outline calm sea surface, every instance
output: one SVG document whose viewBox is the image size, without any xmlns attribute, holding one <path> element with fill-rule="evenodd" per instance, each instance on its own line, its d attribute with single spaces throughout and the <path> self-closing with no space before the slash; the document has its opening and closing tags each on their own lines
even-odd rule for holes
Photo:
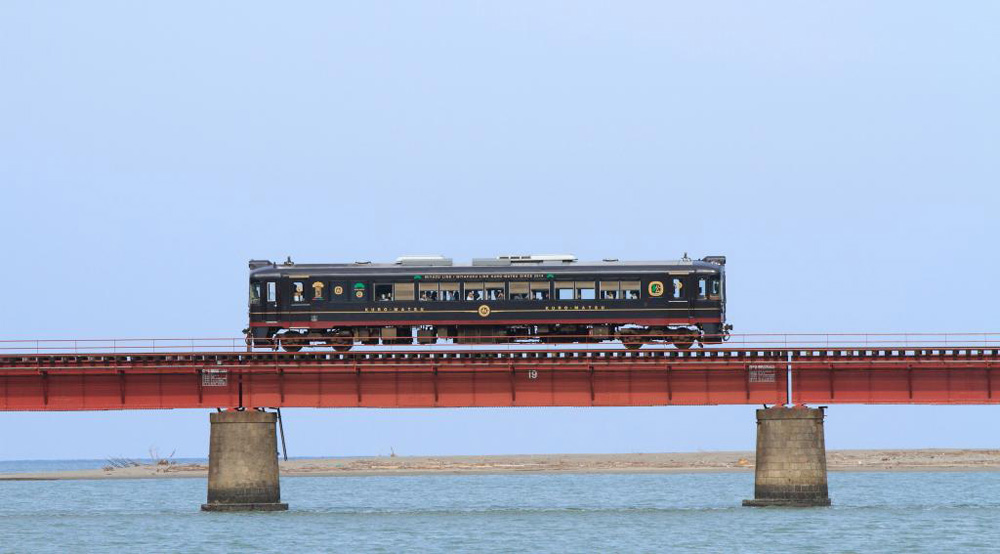
<svg viewBox="0 0 1000 554">
<path fill-rule="evenodd" d="M 690 551 L 719 552 L 911 552 L 1000 551 L 1000 473 L 830 473 L 833 507 L 802 509 L 743 509 L 739 502 L 752 494 L 753 479 L 751 474 L 718 474 L 454 475 L 371 477 L 291 477 L 282 479 L 282 496 L 291 506 L 289 513 L 227 514 L 199 512 L 207 490 L 204 479 L 0 482 L 0 552 L 325 552 L 443 552 Z M 26 462 L 25 471 L 47 469 L 52 462 Z M 0 471 L 12 471 L 13 462 L 2 462 Z"/>
</svg>

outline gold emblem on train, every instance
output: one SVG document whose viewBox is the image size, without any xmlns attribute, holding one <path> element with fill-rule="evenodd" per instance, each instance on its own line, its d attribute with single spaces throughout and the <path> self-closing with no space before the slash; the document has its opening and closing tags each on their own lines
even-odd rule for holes
<svg viewBox="0 0 1000 554">
<path fill-rule="evenodd" d="M 339 285 L 338 285 L 334 287 L 333 292 L 334 294 L 339 296 L 343 294 L 343 287 Z"/>
<path fill-rule="evenodd" d="M 489 316 L 491 312 L 490 306 L 486 305 L 481 305 L 477 310 L 479 315 L 484 318 Z"/>
<path fill-rule="evenodd" d="M 648 286 L 648 292 L 651 297 L 661 297 L 664 293 L 664 284 L 660 281 L 651 281 Z"/>
</svg>

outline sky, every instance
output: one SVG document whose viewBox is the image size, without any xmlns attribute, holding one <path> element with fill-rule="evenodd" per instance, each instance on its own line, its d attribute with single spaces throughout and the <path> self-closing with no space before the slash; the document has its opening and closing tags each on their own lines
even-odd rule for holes
<svg viewBox="0 0 1000 554">
<path fill-rule="evenodd" d="M 583 259 L 669 259 L 727 255 L 728 317 L 738 333 L 917 332 L 996 332 L 1000 182 L 1000 39 L 995 2 L 547 2 L 170 2 L 8 2 L 0 3 L 0 222 L 8 268 L 0 273 L 0 339 L 238 336 L 246 323 L 246 261 L 252 258 L 321 262 L 388 260 L 408 253 L 439 253 L 461 260 L 510 253 L 572 253 Z M 386 410 L 283 410 L 290 455 L 636 452 L 753 449 L 754 406 L 715 407 Z M 207 410 L 147 412 L 0 413 L 0 459 L 139 457 L 152 447 L 184 457 L 203 457 L 209 443 Z M 827 448 L 998 447 L 1000 407 L 835 406 L 827 412 Z"/>
</svg>

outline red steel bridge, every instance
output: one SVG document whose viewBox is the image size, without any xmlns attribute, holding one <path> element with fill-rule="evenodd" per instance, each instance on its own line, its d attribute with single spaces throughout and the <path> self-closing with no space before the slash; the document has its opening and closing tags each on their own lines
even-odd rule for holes
<svg viewBox="0 0 1000 554">
<path fill-rule="evenodd" d="M 248 350 L 242 339 L 160 339 L 0 341 L 0 411 L 45 411 L 257 407 L 355 407 L 384 408 L 560 406 L 642 406 L 744 404 L 1000 404 L 1000 334 L 969 334 L 737 335 L 724 346 L 685 350 L 650 345 L 633 351 L 616 344 L 564 345 L 517 344 L 482 346 L 367 346 L 344 352 L 315 349 L 294 353 Z"/>
</svg>

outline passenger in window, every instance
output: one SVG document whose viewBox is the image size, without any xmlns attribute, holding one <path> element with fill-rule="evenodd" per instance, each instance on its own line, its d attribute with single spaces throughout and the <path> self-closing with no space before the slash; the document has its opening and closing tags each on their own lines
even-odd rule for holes
<svg viewBox="0 0 1000 554">
<path fill-rule="evenodd" d="M 304 287 L 302 283 L 294 282 L 293 298 L 293 302 L 304 302 Z"/>
<path fill-rule="evenodd" d="M 503 300 L 504 298 L 504 294 L 502 290 L 496 292 L 496 300 Z"/>
<path fill-rule="evenodd" d="M 676 300 L 682 298 L 682 294 L 683 284 L 680 279 L 674 279 L 673 282 L 674 292 L 673 296 Z"/>
</svg>

